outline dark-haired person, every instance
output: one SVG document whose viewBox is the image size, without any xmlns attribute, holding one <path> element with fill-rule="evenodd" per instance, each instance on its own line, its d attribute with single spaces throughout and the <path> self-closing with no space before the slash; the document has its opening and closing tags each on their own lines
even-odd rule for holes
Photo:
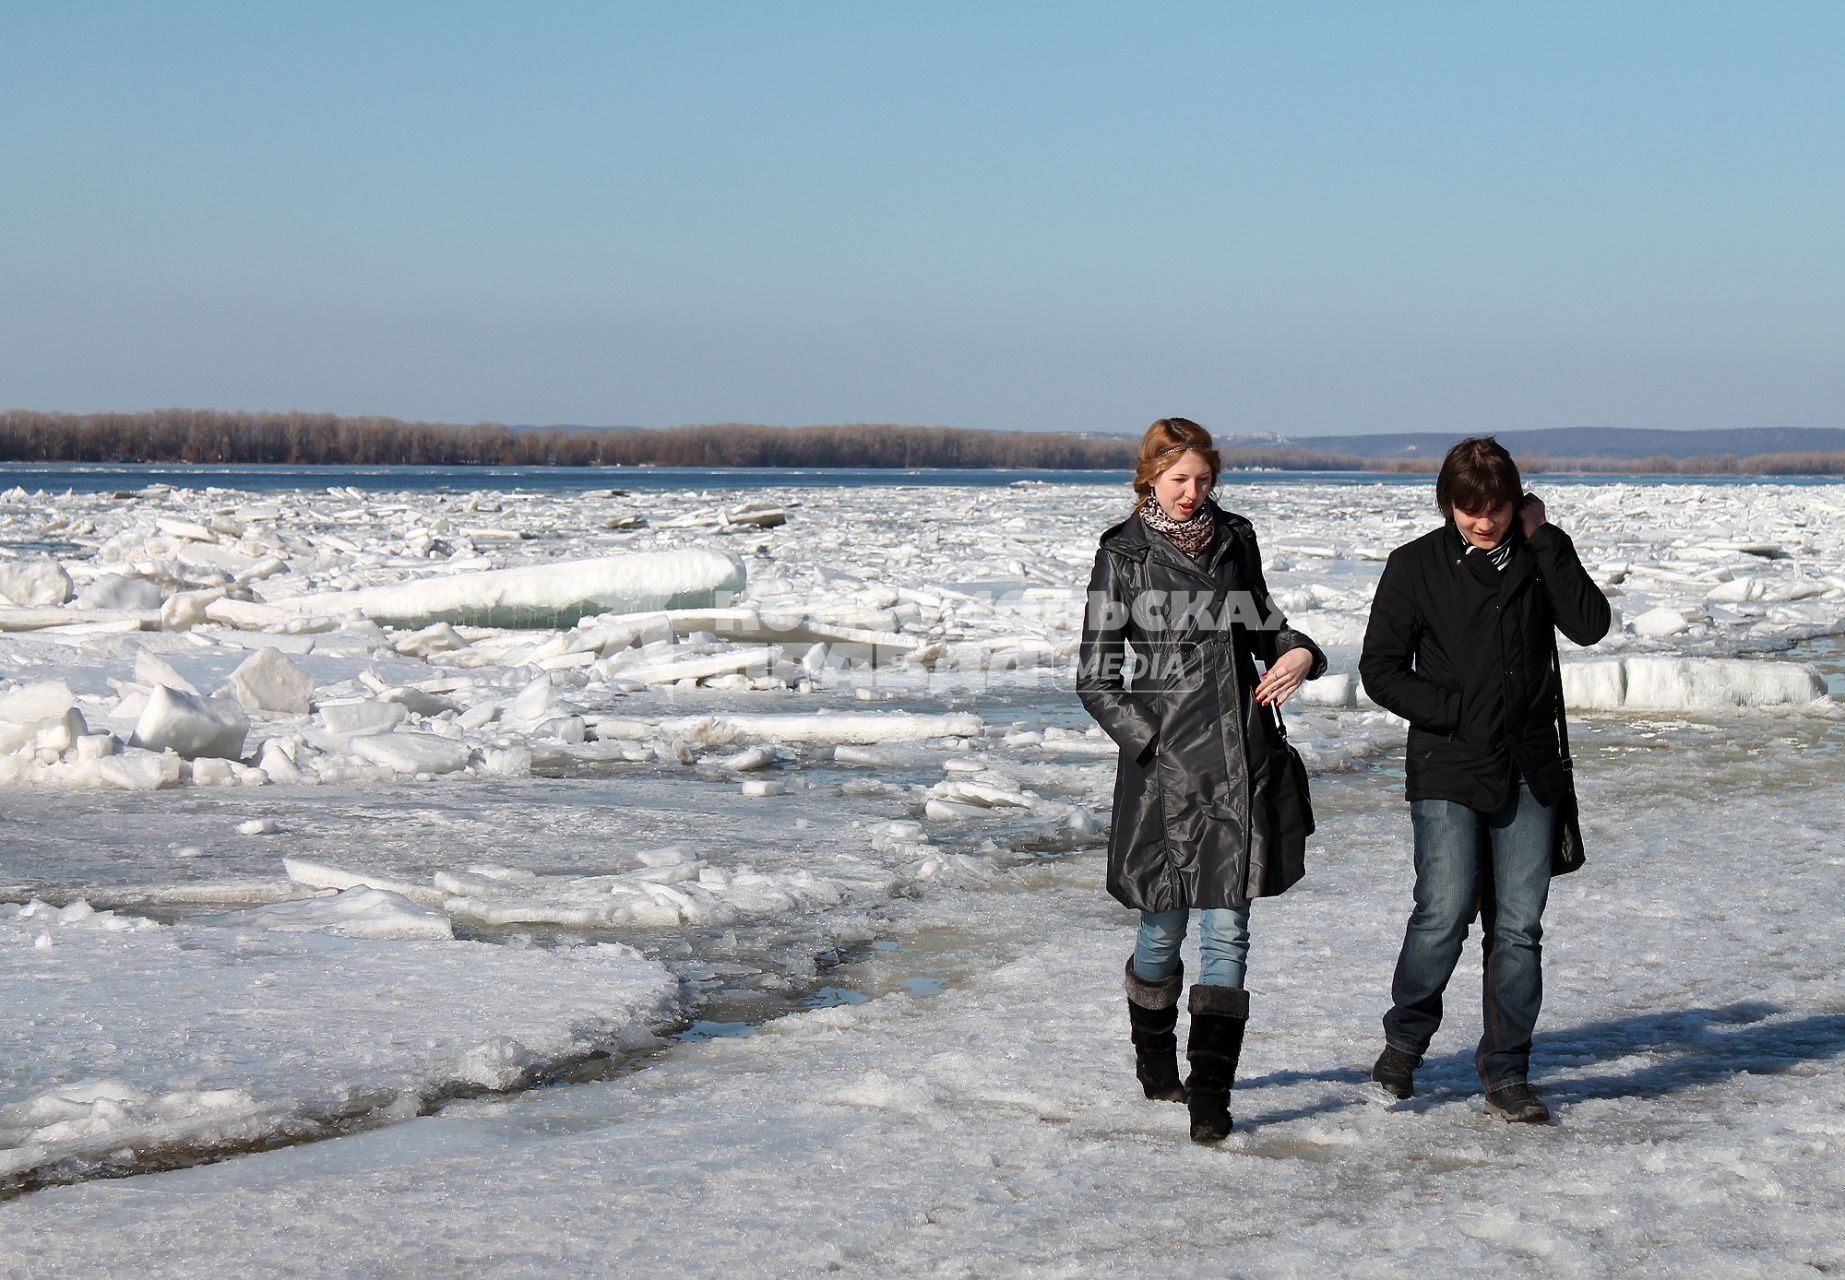
<svg viewBox="0 0 1845 1280">
<path fill-rule="evenodd" d="M 1482 918 L 1484 1025 L 1476 1055 L 1489 1113 L 1514 1122 L 1545 1123 L 1550 1112 L 1527 1081 L 1532 1034 L 1541 1001 L 1541 917 L 1548 895 L 1555 804 L 1565 786 L 1555 723 L 1554 628 L 1579 645 L 1595 644 L 1607 631 L 1611 612 L 1564 531 L 1547 522 L 1544 503 L 1524 491 L 1515 462 L 1491 437 L 1464 439 L 1446 455 L 1435 491 L 1445 524 L 1391 553 L 1372 604 L 1359 670 L 1366 691 L 1375 702 L 1409 721 L 1406 788 L 1414 831 L 1415 901 L 1393 977 L 1392 1007 L 1384 1018 L 1385 1045 L 1371 1079 L 1396 1099 L 1413 1096 L 1413 1076 L 1442 1018 L 1442 998 L 1477 908 Z"/>
<path fill-rule="evenodd" d="M 1157 420 L 1144 435 L 1133 483 L 1137 501 L 1128 519 L 1101 534 L 1089 587 L 1076 686 L 1084 706 L 1119 747 L 1106 885 L 1115 898 L 1140 912 L 1139 934 L 1124 976 L 1138 1076 L 1148 1099 L 1188 1102 L 1192 1140 L 1218 1142 L 1232 1129 L 1229 1102 L 1249 1008 L 1245 979 L 1250 901 L 1284 891 L 1304 872 L 1305 798 L 1292 774 L 1274 711 L 1306 680 L 1324 673 L 1325 658 L 1308 636 L 1290 629 L 1268 595 L 1253 527 L 1211 500 L 1222 462 L 1208 432 L 1190 419 Z M 1180 949 L 1193 910 L 1200 912 L 1200 968 L 1190 992 L 1189 1080 L 1181 1087 L 1176 1060 L 1177 1003 L 1184 977 Z"/>
</svg>

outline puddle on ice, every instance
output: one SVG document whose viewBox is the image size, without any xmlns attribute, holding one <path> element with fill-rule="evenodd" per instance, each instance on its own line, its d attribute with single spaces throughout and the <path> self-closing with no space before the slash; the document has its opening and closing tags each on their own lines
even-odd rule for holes
<svg viewBox="0 0 1845 1280">
<path fill-rule="evenodd" d="M 1722 777 L 1725 786 L 1744 786 L 1763 793 L 1794 792 L 1836 787 L 1839 776 L 1838 754 L 1845 749 L 1845 721 L 1834 717 L 1758 714 L 1723 719 L 1633 714 L 1572 718 L 1572 750 L 1578 758 L 1578 784 L 1593 787 L 1616 781 L 1631 765 L 1645 766 L 1663 759 L 1695 761 L 1696 767 L 1667 771 L 1651 785 L 1665 788 L 1671 795 L 1708 796 L 1713 773 Z"/>
<path fill-rule="evenodd" d="M 1836 698 L 1845 698 L 1845 636 L 1834 635 L 1821 637 L 1799 643 L 1791 648 L 1786 656 L 1797 661 L 1809 662 L 1819 670 L 1826 680 L 1829 693 Z"/>
<path fill-rule="evenodd" d="M 710 993 L 699 1007 L 699 1016 L 672 1038 L 681 1044 L 696 1044 L 713 1039 L 748 1037 L 774 1018 L 806 1010 L 858 1006 L 883 998 L 928 999 L 945 993 L 979 961 L 976 954 L 990 950 L 993 942 L 972 928 L 934 928 L 906 931 L 902 937 L 887 937 L 829 953 L 812 990 L 789 992 L 785 977 L 767 975 L 774 990 L 763 990 L 747 982 Z"/>
<path fill-rule="evenodd" d="M 33 556 L 73 557 L 85 553 L 87 548 L 75 543 L 51 540 L 0 541 L 0 547 L 20 555 Z"/>
</svg>

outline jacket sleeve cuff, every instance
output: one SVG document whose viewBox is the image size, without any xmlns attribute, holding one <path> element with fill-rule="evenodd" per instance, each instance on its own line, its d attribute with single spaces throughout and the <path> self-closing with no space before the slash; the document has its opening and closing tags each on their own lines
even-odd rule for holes
<svg viewBox="0 0 1845 1280">
<path fill-rule="evenodd" d="M 1299 649 L 1307 649 L 1313 660 L 1313 664 L 1305 680 L 1315 680 L 1324 675 L 1328 667 L 1328 662 L 1322 650 L 1304 633 L 1291 629 L 1284 629 L 1277 634 L 1276 658 L 1286 653 Z"/>
<path fill-rule="evenodd" d="M 1526 539 L 1526 545 L 1535 554 L 1547 557 L 1553 556 L 1560 546 L 1568 545 L 1567 535 L 1550 522 L 1546 521 Z"/>
<path fill-rule="evenodd" d="M 1136 705 L 1124 694 L 1089 707 L 1092 715 L 1110 738 L 1122 749 L 1137 759 L 1145 757 L 1158 736 L 1158 724 L 1145 708 Z"/>
</svg>

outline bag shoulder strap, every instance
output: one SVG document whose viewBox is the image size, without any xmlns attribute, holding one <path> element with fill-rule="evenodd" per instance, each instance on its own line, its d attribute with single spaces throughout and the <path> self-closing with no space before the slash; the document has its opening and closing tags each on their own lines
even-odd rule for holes
<svg viewBox="0 0 1845 1280">
<path fill-rule="evenodd" d="M 1566 714 L 1558 648 L 1556 641 L 1556 629 L 1553 617 L 1549 630 L 1551 642 L 1551 668 L 1554 684 L 1555 708 L 1561 764 L 1566 774 L 1573 774 L 1573 766 L 1569 746 Z M 1534 581 L 1542 588 L 1543 579 L 1541 574 L 1534 574 Z"/>
<path fill-rule="evenodd" d="M 1285 741 L 1288 736 L 1283 715 L 1279 706 L 1271 703 L 1267 707 L 1281 738 Z"/>
<path fill-rule="evenodd" d="M 1552 661 L 1552 670 L 1555 692 L 1555 713 L 1557 722 L 1559 747 L 1562 765 L 1566 773 L 1574 773 L 1568 739 L 1568 733 L 1559 656 L 1555 645 L 1553 632 Z"/>
</svg>

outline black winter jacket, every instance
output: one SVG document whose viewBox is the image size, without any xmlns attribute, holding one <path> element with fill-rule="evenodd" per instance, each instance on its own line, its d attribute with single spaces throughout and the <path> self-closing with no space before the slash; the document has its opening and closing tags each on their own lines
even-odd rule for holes
<svg viewBox="0 0 1845 1280">
<path fill-rule="evenodd" d="M 1304 863 L 1304 803 L 1270 710 L 1254 702 L 1255 658 L 1269 665 L 1290 649 L 1307 648 L 1314 656 L 1310 679 L 1325 672 L 1325 657 L 1307 636 L 1289 628 L 1268 595 L 1250 522 L 1211 505 L 1218 529 L 1212 546 L 1195 562 L 1136 516 L 1102 534 L 1090 582 L 1077 685 L 1083 705 L 1120 747 L 1109 844 L 1108 889 L 1124 905 L 1148 911 L 1242 906 L 1256 896 L 1278 894 L 1301 877 Z M 1132 679 L 1126 660 L 1126 646 L 1133 649 Z"/>
<path fill-rule="evenodd" d="M 1606 598 L 1586 573 L 1567 534 L 1544 523 L 1526 540 L 1515 524 L 1513 553 L 1503 570 L 1494 568 L 1483 553 L 1466 554 L 1462 537 L 1452 521 L 1391 553 L 1373 600 L 1359 668 L 1365 691 L 1377 704 L 1408 720 L 1407 799 L 1447 799 L 1484 811 L 1496 810 L 1511 800 L 1514 776 L 1522 775 L 1539 801 L 1552 805 L 1564 787 L 1555 723 L 1556 690 L 1551 668 L 1555 628 L 1579 645 L 1592 645 L 1609 630 L 1610 611 Z"/>
</svg>

